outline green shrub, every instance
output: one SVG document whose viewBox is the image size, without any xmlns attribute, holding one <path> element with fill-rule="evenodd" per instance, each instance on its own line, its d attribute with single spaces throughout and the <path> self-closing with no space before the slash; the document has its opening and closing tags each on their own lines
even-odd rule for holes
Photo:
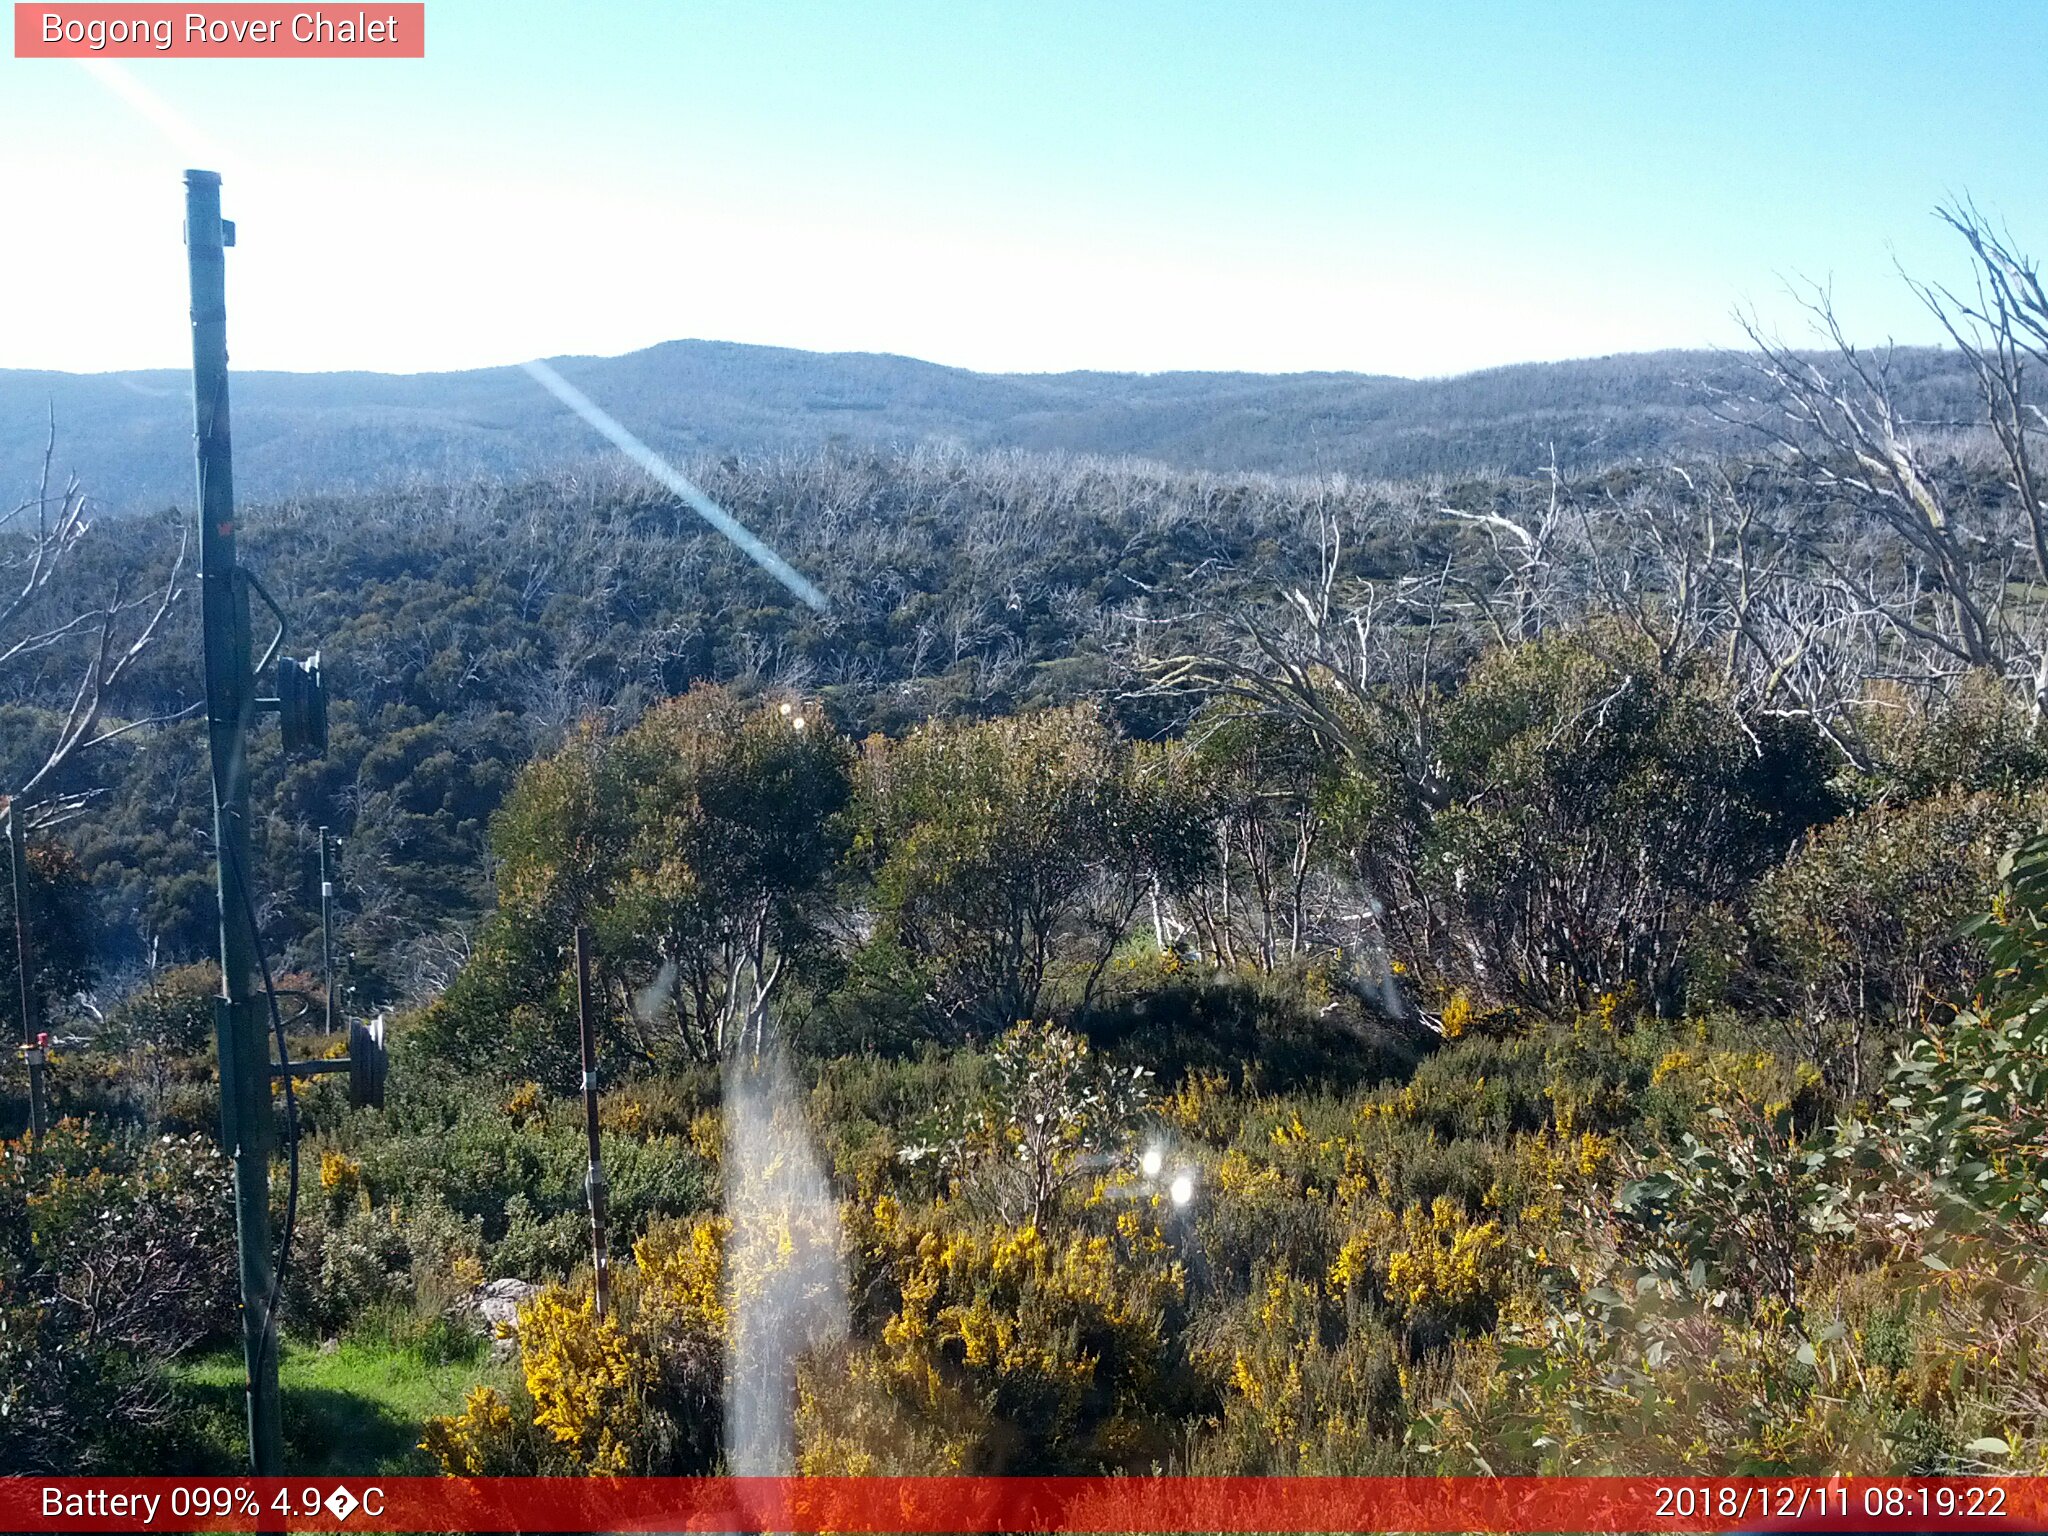
<svg viewBox="0 0 2048 1536">
<path fill-rule="evenodd" d="M 1790 1022 L 1796 1049 L 1819 1067 L 1831 1088 L 1854 1099 L 1873 1082 L 1883 1059 L 1913 1034 L 1922 1017 L 1952 1008 L 1983 961 L 1980 948 L 1957 932 L 1964 921 L 1991 901 L 1999 860 L 2022 830 L 2038 819 L 2040 809 L 1982 793 L 1952 794 L 1896 807 L 1881 806 L 1847 817 L 1813 834 L 1795 856 L 1761 880 L 1747 903 L 1753 956 L 1746 990 L 1753 1005 L 1759 1003 Z"/>
<path fill-rule="evenodd" d="M 1682 957 L 1687 931 L 1700 913 L 1743 892 L 1801 832 L 1834 814 L 1828 751 L 1810 724 L 1777 717 L 1743 719 L 1718 674 L 1701 662 L 1671 666 L 1644 638 L 1604 621 L 1485 655 L 1435 720 L 1442 778 L 1413 875 L 1447 925 L 1428 962 L 1477 992 L 1561 1016 L 1593 1005 L 1600 994 L 1635 991 L 1655 1013 L 1674 1014 L 1682 1004 Z"/>
<path fill-rule="evenodd" d="M 182 1351 L 226 1337 L 236 1323 L 230 1173 L 225 1161 L 201 1138 L 114 1136 L 68 1120 L 53 1128 L 33 1161 L 24 1141 L 0 1142 L 0 1463 L 13 1471 L 146 1471 L 155 1436 L 166 1430 L 173 1407 L 163 1368 Z"/>
<path fill-rule="evenodd" d="M 1869 772 L 1844 775 L 1851 792 L 1864 804 L 1898 804 L 1940 797 L 1986 794 L 2005 799 L 2020 799 L 2048 783 L 2048 744 L 2030 706 L 1989 669 L 1969 673 L 1950 693 L 1930 703 L 1881 685 L 1872 688 L 1858 718 L 1871 764 Z"/>
</svg>

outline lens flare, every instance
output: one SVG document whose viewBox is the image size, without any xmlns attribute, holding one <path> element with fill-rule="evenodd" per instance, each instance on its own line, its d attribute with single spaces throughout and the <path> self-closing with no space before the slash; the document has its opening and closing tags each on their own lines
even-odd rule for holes
<svg viewBox="0 0 2048 1536">
<path fill-rule="evenodd" d="M 730 515 L 665 460 L 545 363 L 536 360 L 520 364 L 524 371 L 693 510 L 787 588 L 798 599 L 816 611 L 824 612 L 828 604 L 822 593 L 759 538 Z"/>
</svg>

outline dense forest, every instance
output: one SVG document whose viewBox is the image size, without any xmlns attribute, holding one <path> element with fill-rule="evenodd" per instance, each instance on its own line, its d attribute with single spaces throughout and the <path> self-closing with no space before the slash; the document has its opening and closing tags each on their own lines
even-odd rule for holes
<svg viewBox="0 0 2048 1536">
<path fill-rule="evenodd" d="M 2048 310 L 2023 261 L 1965 222 L 1997 307 L 1957 313 L 1951 367 L 1989 401 L 1968 433 L 1917 418 L 1911 379 L 1848 347 L 1826 361 L 1764 345 L 1724 404 L 1747 449 L 1507 476 L 1278 476 L 931 447 L 703 459 L 698 482 L 825 591 L 822 614 L 799 605 L 666 493 L 625 474 L 565 472 L 249 506 L 243 554 L 328 668 L 330 750 L 299 760 L 258 736 L 260 924 L 301 1057 L 334 1046 L 318 1027 L 317 829 L 335 834 L 343 1011 L 394 1020 L 389 1106 L 353 1109 L 331 1079 L 297 1095 L 299 1193 L 283 1316 L 299 1465 L 350 1470 L 321 1360 L 410 1360 L 440 1386 L 363 1441 L 377 1466 L 473 1473 L 737 1470 L 1367 1472 L 2048 1470 L 2040 1363 L 2048 1233 L 2047 511 L 2026 369 L 2048 361 Z M 232 1269 L 209 1034 L 217 931 L 189 557 L 175 513 L 91 523 L 83 499 L 44 489 L 0 536 L 0 783 L 26 789 L 28 895 L 60 1127 L 0 1161 L 0 1466 L 211 1467 L 234 1461 L 234 1390 L 190 1362 L 232 1335 Z M 610 1311 L 593 1308 L 571 938 L 591 941 L 615 1268 Z M 23 1125 L 23 1078 L 0 1085 L 0 1130 Z"/>
</svg>

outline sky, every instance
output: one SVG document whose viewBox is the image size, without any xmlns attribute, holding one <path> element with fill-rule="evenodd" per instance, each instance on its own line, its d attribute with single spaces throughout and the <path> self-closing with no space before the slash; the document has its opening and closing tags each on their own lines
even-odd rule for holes
<svg viewBox="0 0 2048 1536">
<path fill-rule="evenodd" d="M 1345 370 L 1427 377 L 1516 362 L 1740 342 L 1738 307 L 1792 340 L 1804 334 L 1788 282 L 1826 281 L 1851 335 L 1866 341 L 1933 341 L 1938 333 L 1898 273 L 1960 281 L 1968 267 L 1931 210 L 1961 194 L 2006 220 L 2023 248 L 2048 252 L 2047 6 L 1981 3 L 1415 0 L 796 0 L 740 4 L 697 0 L 428 0 L 425 60 L 128 60 L 117 66 L 0 57 L 0 169 L 13 208 L 0 249 L 0 366 L 92 371 L 188 365 L 180 170 L 219 169 L 240 241 L 229 262 L 230 342 L 238 369 L 429 371 L 628 350 L 680 337 L 908 355 L 981 370 Z"/>
</svg>

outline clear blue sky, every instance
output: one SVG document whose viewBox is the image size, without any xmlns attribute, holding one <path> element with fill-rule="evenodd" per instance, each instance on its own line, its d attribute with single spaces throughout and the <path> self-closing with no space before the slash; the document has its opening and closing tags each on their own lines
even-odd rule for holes
<svg viewBox="0 0 2048 1536">
<path fill-rule="evenodd" d="M 130 61 L 125 85 L 66 61 L 0 59 L 0 143 L 16 219 L 0 249 L 0 365 L 92 369 L 185 363 L 178 169 L 216 159 L 244 237 L 231 265 L 232 341 L 238 367 L 416 369 L 626 350 L 679 336 L 897 352 L 980 368 L 1320 368 L 1430 375 L 1522 360 L 1737 341 L 1729 311 L 1744 303 L 1795 335 L 1784 277 L 1828 278 L 1856 336 L 1933 339 L 1893 263 L 1936 278 L 1965 270 L 1928 211 L 1949 193 L 1968 192 L 2048 257 L 2048 5 L 1974 3 L 1413 3 L 1164 0 L 543 4 L 528 0 L 428 0 L 428 58 L 418 62 Z"/>
</svg>

